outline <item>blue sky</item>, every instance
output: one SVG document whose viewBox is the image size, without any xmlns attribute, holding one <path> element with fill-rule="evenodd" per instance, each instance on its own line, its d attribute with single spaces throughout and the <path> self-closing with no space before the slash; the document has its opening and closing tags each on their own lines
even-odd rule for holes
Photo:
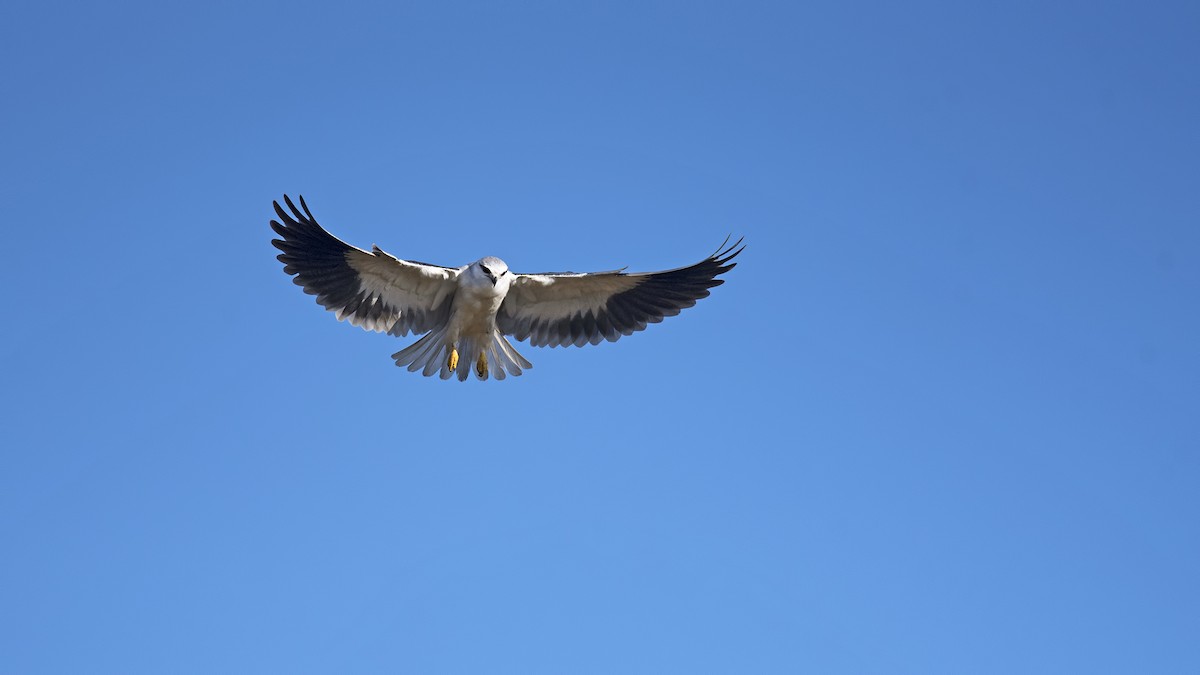
<svg viewBox="0 0 1200 675">
<path fill-rule="evenodd" d="M 7 6 L 0 22 L 4 130 L 0 190 L 7 227 L 0 478 L 0 672 L 774 673 L 1193 673 L 1200 670 L 1200 228 L 1200 50 L 1195 39 L 1200 13 L 1192 3 L 394 3 L 305 5 L 212 2 L 201 5 L 44 3 Z M 448 265 L 497 254 L 518 271 L 669 268 L 700 260 L 730 233 L 748 238 L 738 269 L 699 306 L 621 342 L 576 350 L 523 348 L 536 367 L 520 379 L 462 385 L 417 377 L 393 367 L 388 355 L 409 343 L 339 324 L 284 277 L 269 242 L 272 199 L 303 193 L 321 223 L 349 242 Z"/>
</svg>

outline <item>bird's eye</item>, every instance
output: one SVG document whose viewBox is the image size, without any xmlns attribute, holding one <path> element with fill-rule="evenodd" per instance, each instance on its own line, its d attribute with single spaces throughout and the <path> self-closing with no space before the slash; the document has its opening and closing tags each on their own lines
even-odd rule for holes
<svg viewBox="0 0 1200 675">
<path fill-rule="evenodd" d="M 492 273 L 491 272 L 487 266 L 481 264 L 480 267 L 485 273 L 490 275 Z"/>
</svg>

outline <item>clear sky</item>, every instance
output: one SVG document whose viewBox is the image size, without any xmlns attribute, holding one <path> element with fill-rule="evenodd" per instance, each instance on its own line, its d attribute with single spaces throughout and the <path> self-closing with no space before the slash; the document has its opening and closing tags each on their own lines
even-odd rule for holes
<svg viewBox="0 0 1200 675">
<path fill-rule="evenodd" d="M 28 3 L 8 3 L 0 20 L 3 145 L 0 157 L 8 312 L 0 338 L 0 673 L 1193 673 L 1200 672 L 1200 17 L 1197 3 L 731 3 Z M 388 355 L 409 343 L 339 323 L 287 279 L 270 244 L 271 201 L 302 193 L 323 225 L 351 243 L 450 266 L 497 254 L 516 271 L 662 269 L 699 261 L 732 232 L 750 244 L 724 286 L 683 314 L 612 345 L 554 350 L 520 347 L 536 368 L 506 382 L 439 382 L 395 369 Z"/>
</svg>

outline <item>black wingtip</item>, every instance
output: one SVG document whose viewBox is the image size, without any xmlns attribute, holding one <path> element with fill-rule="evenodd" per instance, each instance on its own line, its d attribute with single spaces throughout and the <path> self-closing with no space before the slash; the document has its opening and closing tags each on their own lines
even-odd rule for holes
<svg viewBox="0 0 1200 675">
<path fill-rule="evenodd" d="M 286 203 L 289 208 L 296 216 L 300 216 L 301 212 L 295 205 L 289 196 L 285 194 L 284 199 Z"/>
<path fill-rule="evenodd" d="M 745 248 L 744 241 L 744 237 L 741 237 L 730 246 L 729 241 L 733 235 L 729 235 L 717 250 L 710 258 L 719 264 L 724 265 L 741 253 Z M 732 267 L 736 264 L 731 262 L 728 266 Z"/>
<path fill-rule="evenodd" d="M 287 209 L 277 200 L 272 200 L 273 207 L 279 218 L 286 227 L 294 226 L 307 223 L 316 224 L 316 220 L 301 194 L 297 196 L 300 204 L 300 208 L 298 208 L 289 195 L 285 194 L 282 197 Z"/>
</svg>

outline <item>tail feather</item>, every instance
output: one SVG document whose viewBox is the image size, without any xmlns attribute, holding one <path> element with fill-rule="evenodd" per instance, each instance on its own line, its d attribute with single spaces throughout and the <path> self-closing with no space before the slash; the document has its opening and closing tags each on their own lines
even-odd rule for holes
<svg viewBox="0 0 1200 675">
<path fill-rule="evenodd" d="M 497 380 L 504 380 L 507 376 L 507 365 L 501 355 L 503 350 L 499 350 L 496 341 L 492 340 L 488 346 L 489 362 L 497 365 L 490 370 Z"/>
<path fill-rule="evenodd" d="M 445 328 L 432 331 L 413 344 L 392 355 L 397 367 L 406 367 L 411 372 L 423 369 L 423 375 L 430 376 L 437 371 L 441 355 L 445 349 L 444 339 Z"/>
<path fill-rule="evenodd" d="M 420 349 L 419 353 L 414 355 L 412 361 L 407 367 L 410 372 L 416 372 L 417 370 L 428 369 L 424 374 L 426 376 L 432 375 L 432 370 L 428 370 L 429 363 L 437 363 L 437 356 L 444 347 L 441 336 L 437 336 L 433 339 L 429 340 L 427 344 Z"/>
<path fill-rule="evenodd" d="M 509 372 L 515 376 L 520 376 L 522 369 L 531 369 L 534 365 L 526 359 L 507 341 L 506 337 L 497 331 L 494 336 L 493 340 L 493 344 L 497 345 L 507 358 L 511 365 Z"/>
<path fill-rule="evenodd" d="M 470 374 L 475 368 L 475 364 L 478 359 L 479 351 L 473 338 L 465 337 L 459 340 L 459 348 L 460 358 L 456 374 L 459 381 L 466 381 Z M 481 377 L 478 379 L 485 379 Z"/>
<path fill-rule="evenodd" d="M 513 364 L 494 339 L 488 345 L 489 361 L 496 366 L 494 369 L 497 379 L 503 379 Z"/>
<path fill-rule="evenodd" d="M 400 351 L 393 354 L 392 357 L 395 361 L 398 367 L 403 367 L 418 361 L 418 354 L 423 351 L 433 344 L 432 339 L 434 333 L 431 332 L 417 341 Z"/>
<path fill-rule="evenodd" d="M 512 357 L 501 342 L 502 338 L 492 340 L 489 346 L 493 354 L 493 357 L 499 366 L 498 370 L 505 371 L 516 376 L 521 375 L 522 369 L 518 362 Z"/>
<path fill-rule="evenodd" d="M 427 377 L 432 377 L 436 375 L 444 380 L 450 380 L 450 348 L 444 344 L 439 344 L 437 349 L 426 359 L 425 366 L 425 370 L 420 372 Z"/>
<path fill-rule="evenodd" d="M 464 382 L 473 371 L 478 379 L 486 380 L 490 375 L 501 381 L 508 376 L 520 376 L 524 369 L 532 368 L 532 364 L 519 353 L 498 330 L 494 330 L 490 339 L 480 341 L 473 337 L 462 337 L 456 346 L 459 358 L 454 371 L 449 368 L 449 357 L 452 346 L 447 344 L 444 327 L 429 333 L 413 344 L 392 355 L 397 367 L 405 367 L 411 372 L 421 371 L 424 376 L 430 377 L 436 374 L 444 380 L 454 377 Z M 481 375 L 476 368 L 481 354 L 486 356 L 488 367 L 487 372 Z"/>
<path fill-rule="evenodd" d="M 434 352 L 439 351 L 443 345 L 438 341 L 430 341 L 413 359 L 407 368 L 411 372 L 415 372 L 424 368 L 436 355 Z"/>
</svg>

